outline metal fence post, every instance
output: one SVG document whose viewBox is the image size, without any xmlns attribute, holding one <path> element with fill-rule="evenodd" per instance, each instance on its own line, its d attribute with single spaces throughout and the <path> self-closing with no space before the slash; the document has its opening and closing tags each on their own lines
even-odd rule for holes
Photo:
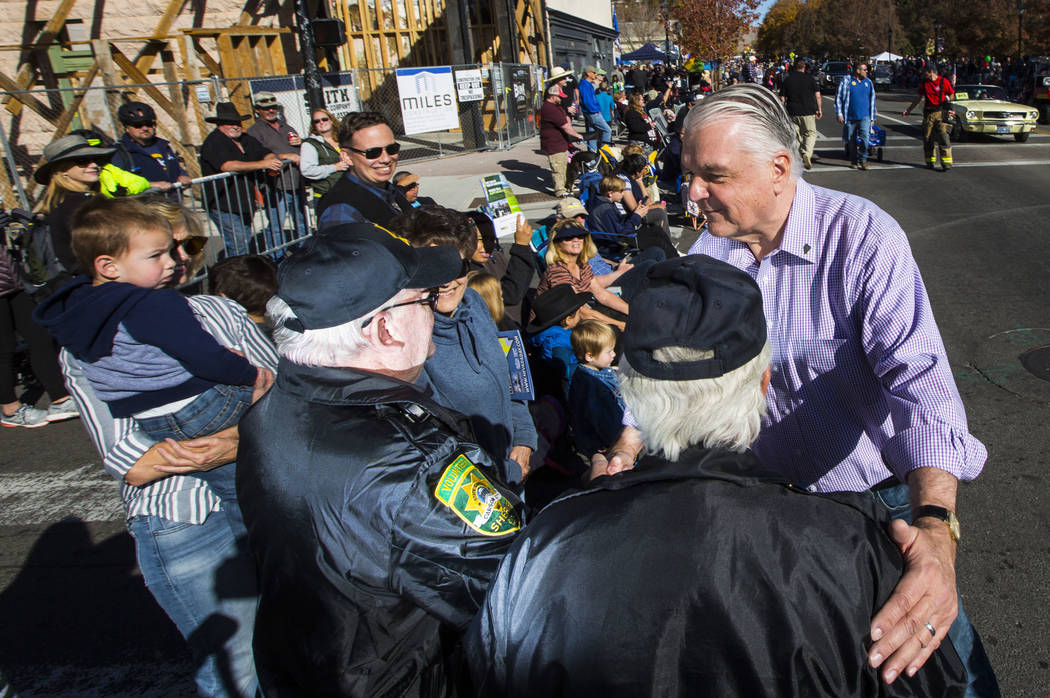
<svg viewBox="0 0 1050 698">
<path fill-rule="evenodd" d="M 32 209 L 21 181 L 13 155 L 10 150 L 6 132 L 0 121 L 0 140 L 3 143 L 4 155 L 10 175 L 10 178 L 13 183 L 23 208 L 27 210 Z"/>
</svg>

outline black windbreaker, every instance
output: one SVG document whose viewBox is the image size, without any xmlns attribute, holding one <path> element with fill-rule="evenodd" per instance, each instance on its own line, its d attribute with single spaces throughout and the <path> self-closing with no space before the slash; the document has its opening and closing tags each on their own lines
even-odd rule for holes
<svg viewBox="0 0 1050 698">
<path fill-rule="evenodd" d="M 696 448 L 685 451 L 677 464 L 648 456 L 633 471 L 594 480 L 588 490 L 561 498 L 542 511 L 517 540 L 492 583 L 486 603 L 467 633 L 467 655 L 480 696 L 719 696 L 787 698 L 794 696 L 962 696 L 965 672 L 947 638 L 915 677 L 902 676 L 887 687 L 867 664 L 869 619 L 890 595 L 904 564 L 887 532 L 888 518 L 868 494 L 815 495 L 796 489 L 763 472 L 754 455 Z"/>
<path fill-rule="evenodd" d="M 458 643 L 453 639 L 478 610 L 492 576 L 521 524 L 519 501 L 487 464 L 487 458 L 469 437 L 468 422 L 434 403 L 415 386 L 374 373 L 345 369 L 303 367 L 281 360 L 275 387 L 241 420 L 236 487 L 259 568 L 260 602 L 255 626 L 254 651 L 261 686 L 267 698 L 286 696 L 445 696 L 451 691 L 450 659 Z"/>
</svg>

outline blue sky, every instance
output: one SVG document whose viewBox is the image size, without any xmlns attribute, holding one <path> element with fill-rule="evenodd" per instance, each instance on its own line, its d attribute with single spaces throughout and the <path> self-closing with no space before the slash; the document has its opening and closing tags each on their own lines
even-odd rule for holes
<svg viewBox="0 0 1050 698">
<path fill-rule="evenodd" d="M 775 0 L 764 0 L 759 6 L 758 10 L 760 22 L 771 7 L 775 4 Z"/>
</svg>

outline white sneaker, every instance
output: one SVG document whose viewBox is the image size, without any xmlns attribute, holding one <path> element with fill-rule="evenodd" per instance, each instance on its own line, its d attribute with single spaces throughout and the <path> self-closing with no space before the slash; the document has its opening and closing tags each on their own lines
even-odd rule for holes
<svg viewBox="0 0 1050 698">
<path fill-rule="evenodd" d="M 46 426 L 48 422 L 48 412 L 25 404 L 22 404 L 12 416 L 3 415 L 0 424 L 5 427 L 17 427 L 34 428 Z"/>
<path fill-rule="evenodd" d="M 72 397 L 60 403 L 51 403 L 47 409 L 46 421 L 51 422 L 61 421 L 79 417 L 80 414 Z"/>
</svg>

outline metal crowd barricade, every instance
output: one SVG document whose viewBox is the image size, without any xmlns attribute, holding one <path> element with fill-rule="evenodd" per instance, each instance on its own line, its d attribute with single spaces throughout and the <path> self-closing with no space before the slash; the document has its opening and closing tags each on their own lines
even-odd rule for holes
<svg viewBox="0 0 1050 698">
<path fill-rule="evenodd" d="M 222 173 L 195 178 L 187 185 L 177 185 L 172 189 L 182 204 L 202 215 L 210 242 L 205 251 L 208 266 L 220 257 L 259 253 L 278 261 L 289 249 L 311 236 L 316 228 L 315 216 L 294 163 L 284 162 L 279 172 L 264 170 Z"/>
</svg>

